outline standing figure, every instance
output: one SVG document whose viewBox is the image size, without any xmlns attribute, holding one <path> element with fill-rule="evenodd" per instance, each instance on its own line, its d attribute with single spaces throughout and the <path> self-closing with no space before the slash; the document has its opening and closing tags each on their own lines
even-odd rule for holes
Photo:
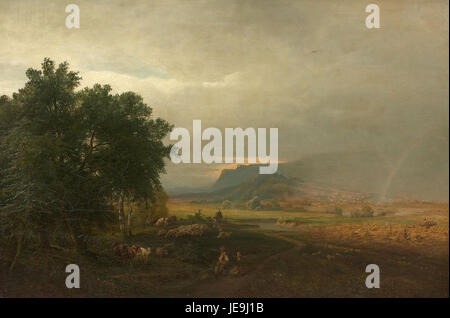
<svg viewBox="0 0 450 318">
<path fill-rule="evenodd" d="M 220 274 L 224 273 L 225 269 L 229 262 L 229 258 L 226 252 L 224 247 L 221 247 L 220 249 L 220 253 L 221 252 L 218 260 L 215 266 L 215 274 Z"/>
</svg>

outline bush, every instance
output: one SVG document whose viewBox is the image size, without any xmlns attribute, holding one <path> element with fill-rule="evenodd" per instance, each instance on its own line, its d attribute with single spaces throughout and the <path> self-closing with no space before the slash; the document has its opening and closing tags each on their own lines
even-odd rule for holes
<svg viewBox="0 0 450 318">
<path fill-rule="evenodd" d="M 260 199 L 256 196 L 247 202 L 247 208 L 251 210 L 256 210 L 261 208 L 261 203 Z"/>
<path fill-rule="evenodd" d="M 328 213 L 333 214 L 335 214 L 341 216 L 343 215 L 343 209 L 341 207 L 337 207 L 337 206 L 332 209 L 328 211 Z"/>
<path fill-rule="evenodd" d="M 351 213 L 351 217 L 373 217 L 374 215 L 374 210 L 369 206 L 365 206 L 359 210 L 352 211 Z"/>
<path fill-rule="evenodd" d="M 276 223 L 278 225 L 285 226 L 289 226 L 293 227 L 298 225 L 298 223 L 294 218 L 286 217 L 282 217 L 278 219 Z"/>
<path fill-rule="evenodd" d="M 295 222 L 295 219 L 291 217 L 282 216 L 284 217 L 280 217 L 277 219 L 277 223 L 288 223 L 288 222 L 290 223 Z"/>
<path fill-rule="evenodd" d="M 133 226 L 145 227 L 152 224 L 156 222 L 159 218 L 168 216 L 168 210 L 167 206 L 168 196 L 162 189 L 155 193 L 155 197 L 153 201 L 149 200 L 136 203 L 130 206 L 127 206 L 126 209 L 133 208 L 132 222 Z"/>
<path fill-rule="evenodd" d="M 379 211 L 378 211 L 376 215 L 379 216 L 383 216 L 394 215 L 395 213 L 394 211 L 386 210 L 381 210 Z"/>
<path fill-rule="evenodd" d="M 232 202 L 228 200 L 224 200 L 221 205 L 221 209 L 228 209 L 232 208 Z"/>
<path fill-rule="evenodd" d="M 281 207 L 277 200 L 273 199 L 269 199 L 271 200 L 267 200 L 264 205 L 267 209 L 280 209 Z"/>
<path fill-rule="evenodd" d="M 211 221 L 211 217 L 207 217 L 201 213 L 201 210 L 199 210 L 193 215 L 188 215 L 186 219 L 187 219 L 189 223 L 207 223 Z"/>
<path fill-rule="evenodd" d="M 427 228 L 427 229 L 434 226 L 437 226 L 437 222 L 432 219 L 426 218 L 423 219 L 423 220 L 419 222 L 419 225 Z"/>
</svg>

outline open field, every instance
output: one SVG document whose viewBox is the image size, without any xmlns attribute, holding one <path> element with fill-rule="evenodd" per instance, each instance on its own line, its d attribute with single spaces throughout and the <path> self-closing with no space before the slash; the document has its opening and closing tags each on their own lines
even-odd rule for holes
<svg viewBox="0 0 450 318">
<path fill-rule="evenodd" d="M 46 252 L 30 249 L 24 251 L 13 273 L 8 273 L 7 268 L 11 255 L 3 253 L 0 276 L 0 296 L 63 297 L 305 297 L 449 297 L 448 244 L 449 222 L 448 204 L 427 203 L 417 202 L 373 205 L 375 217 L 349 217 L 346 212 L 362 203 L 341 204 L 343 215 L 330 213 L 335 204 L 312 202 L 309 206 L 298 210 L 292 209 L 268 211 L 256 211 L 233 209 L 223 211 L 222 231 L 232 233 L 229 238 L 218 238 L 218 229 L 210 225 L 210 230 L 200 237 L 166 238 L 158 234 L 160 228 L 153 226 L 139 229 L 125 242 L 153 248 L 148 265 L 120 260 L 112 252 L 111 244 L 122 239 L 116 234 L 102 235 L 92 239 L 89 244 L 90 253 L 79 255 L 71 249 L 58 246 Z M 180 200 L 170 200 L 168 205 L 170 213 L 177 216 L 177 222 L 168 228 L 195 223 L 209 224 L 218 207 L 213 205 L 199 205 Z M 81 272 L 81 289 L 65 289 L 65 266 L 71 263 L 79 264 Z M 381 289 L 367 289 L 365 285 L 365 267 L 369 264 L 378 264 L 381 271 Z M 220 274 L 214 272 L 222 246 L 230 259 Z M 168 256 L 155 256 L 155 248 L 164 246 L 168 249 Z M 200 208 L 201 216 L 193 216 Z"/>
</svg>

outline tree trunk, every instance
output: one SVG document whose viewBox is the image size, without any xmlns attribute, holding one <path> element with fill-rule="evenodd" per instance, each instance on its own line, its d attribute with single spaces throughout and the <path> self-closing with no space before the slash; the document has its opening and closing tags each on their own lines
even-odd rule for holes
<svg viewBox="0 0 450 318">
<path fill-rule="evenodd" d="M 149 217 L 150 216 L 145 216 L 144 223 L 144 229 L 146 229 L 148 227 Z"/>
<path fill-rule="evenodd" d="M 120 230 L 123 235 L 125 235 L 125 228 L 124 211 L 124 204 L 122 196 L 121 196 L 119 200 L 119 207 L 118 218 L 119 222 Z"/>
<path fill-rule="evenodd" d="M 129 237 L 130 236 L 132 236 L 131 226 L 132 210 L 131 204 L 128 211 L 127 225 L 127 229 Z"/>
<path fill-rule="evenodd" d="M 67 228 L 69 234 L 76 250 L 79 250 L 79 246 L 78 241 L 71 227 L 69 222 L 65 218 L 64 222 Z"/>
<path fill-rule="evenodd" d="M 39 231 L 40 243 L 40 248 L 43 249 L 49 249 L 50 247 L 50 242 L 48 229 L 41 229 L 40 233 Z"/>
<path fill-rule="evenodd" d="M 24 233 L 25 233 L 24 231 L 18 239 L 17 242 L 16 252 L 13 260 L 10 266 L 9 271 L 12 272 L 19 256 L 21 252 L 23 240 L 24 238 Z"/>
<path fill-rule="evenodd" d="M 82 239 L 79 239 L 79 236 L 82 232 L 82 230 L 79 223 L 75 222 L 72 227 L 74 236 L 77 243 L 76 244 L 77 251 L 82 253 L 87 251 L 88 247 L 86 241 Z"/>
</svg>

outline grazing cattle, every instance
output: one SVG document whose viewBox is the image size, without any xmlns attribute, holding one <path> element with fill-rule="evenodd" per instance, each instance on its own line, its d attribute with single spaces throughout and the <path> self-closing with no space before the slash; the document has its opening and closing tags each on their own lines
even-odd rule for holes
<svg viewBox="0 0 450 318">
<path fill-rule="evenodd" d="M 154 216 L 147 218 L 145 221 L 145 226 L 150 226 L 155 225 L 159 218 L 155 216 Z"/>
<path fill-rule="evenodd" d="M 162 217 L 164 218 L 159 218 L 155 224 L 158 227 L 164 227 L 169 225 L 169 221 L 168 218 L 166 218 Z"/>
<path fill-rule="evenodd" d="M 238 275 L 240 272 L 239 266 L 234 266 L 230 269 L 229 274 L 232 275 Z"/>
<path fill-rule="evenodd" d="M 221 231 L 218 235 L 217 238 L 228 238 L 230 237 L 232 233 L 230 232 L 225 232 Z"/>
<path fill-rule="evenodd" d="M 113 252 L 114 250 L 115 255 L 121 258 L 131 258 L 132 253 L 128 245 L 121 243 L 115 243 L 113 247 Z"/>
<path fill-rule="evenodd" d="M 135 259 L 144 263 L 145 264 L 147 264 L 149 259 L 149 256 L 151 252 L 151 249 L 149 248 L 140 247 L 135 256 Z"/>
<path fill-rule="evenodd" d="M 159 256 L 168 256 L 168 250 L 164 247 L 159 247 L 157 248 L 156 249 L 156 255 Z"/>
<path fill-rule="evenodd" d="M 132 260 L 143 261 L 141 262 L 147 263 L 151 250 L 150 248 L 146 248 L 135 245 L 129 245 L 122 243 L 115 243 L 113 247 L 114 254 L 119 257 L 123 259 Z"/>
<path fill-rule="evenodd" d="M 155 226 L 161 227 L 165 227 L 176 222 L 177 219 L 175 215 L 173 215 L 169 217 L 162 217 L 157 220 L 155 224 Z"/>
</svg>

